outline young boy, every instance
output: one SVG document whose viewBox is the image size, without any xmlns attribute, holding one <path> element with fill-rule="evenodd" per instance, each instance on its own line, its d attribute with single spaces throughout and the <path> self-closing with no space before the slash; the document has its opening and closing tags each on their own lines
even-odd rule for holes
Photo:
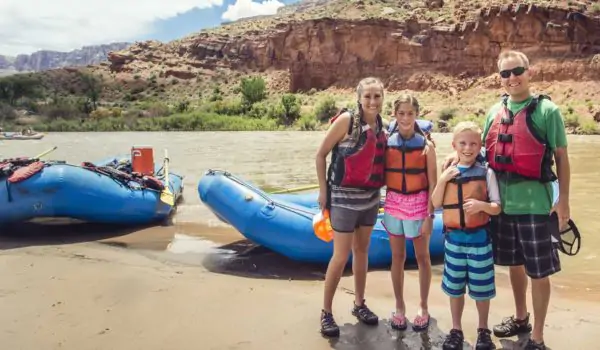
<svg viewBox="0 0 600 350">
<path fill-rule="evenodd" d="M 443 279 L 442 288 L 450 298 L 450 303 L 453 326 L 443 345 L 444 350 L 462 349 L 464 340 L 461 321 L 464 307 L 464 296 L 467 284 L 470 297 L 475 300 L 479 316 L 478 335 L 475 350 L 495 349 L 488 326 L 488 318 L 490 301 L 495 295 L 495 281 L 492 243 L 486 228 L 489 222 L 490 215 L 498 215 L 501 211 L 500 199 L 497 181 L 493 171 L 475 161 L 482 145 L 480 128 L 474 122 L 461 122 L 455 126 L 452 145 L 459 158 L 458 164 L 448 168 L 442 173 L 432 194 L 432 203 L 435 208 L 443 207 L 443 221 L 447 231 L 446 235 Z"/>
</svg>

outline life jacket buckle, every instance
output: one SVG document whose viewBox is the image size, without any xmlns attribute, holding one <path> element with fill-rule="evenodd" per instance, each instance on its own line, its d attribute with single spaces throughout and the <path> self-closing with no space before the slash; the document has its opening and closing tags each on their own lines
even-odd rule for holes
<svg viewBox="0 0 600 350">
<path fill-rule="evenodd" d="M 507 117 L 502 117 L 500 121 L 501 124 L 508 125 L 512 125 L 514 121 L 513 118 Z"/>
<path fill-rule="evenodd" d="M 499 164 L 512 164 L 512 158 L 509 156 L 496 155 L 494 158 L 495 162 Z"/>
<path fill-rule="evenodd" d="M 513 135 L 511 134 L 498 134 L 498 141 L 504 143 L 512 143 L 513 139 Z"/>
<path fill-rule="evenodd" d="M 461 176 L 457 176 L 451 181 L 454 183 L 459 184 L 463 184 L 467 183 L 469 179 L 465 177 Z"/>
</svg>

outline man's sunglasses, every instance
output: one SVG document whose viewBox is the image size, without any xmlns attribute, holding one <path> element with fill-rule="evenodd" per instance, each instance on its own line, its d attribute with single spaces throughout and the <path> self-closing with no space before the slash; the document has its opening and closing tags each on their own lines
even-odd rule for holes
<svg viewBox="0 0 600 350">
<path fill-rule="evenodd" d="M 515 67 L 515 68 L 507 70 L 504 70 L 500 71 L 500 76 L 505 79 L 510 77 L 511 73 L 516 76 L 519 76 L 523 74 L 527 69 L 524 67 Z"/>
</svg>

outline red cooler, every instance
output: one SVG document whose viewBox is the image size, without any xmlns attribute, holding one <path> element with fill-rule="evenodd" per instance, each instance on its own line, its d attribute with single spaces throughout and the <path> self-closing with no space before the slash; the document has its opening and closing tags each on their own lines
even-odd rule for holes
<svg viewBox="0 0 600 350">
<path fill-rule="evenodd" d="M 153 148 L 146 146 L 134 146 L 131 150 L 132 167 L 132 171 L 139 173 L 143 175 L 147 175 L 152 176 L 154 173 L 154 163 Z"/>
</svg>

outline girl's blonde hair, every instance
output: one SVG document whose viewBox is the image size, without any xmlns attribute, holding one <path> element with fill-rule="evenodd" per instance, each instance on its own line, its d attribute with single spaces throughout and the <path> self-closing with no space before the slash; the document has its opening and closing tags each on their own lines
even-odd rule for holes
<svg viewBox="0 0 600 350">
<path fill-rule="evenodd" d="M 353 120 L 352 131 L 350 137 L 352 138 L 356 138 L 359 136 L 361 128 L 360 127 L 360 122 L 363 117 L 363 111 L 362 106 L 360 103 L 360 99 L 364 90 L 367 85 L 377 84 L 381 88 L 382 99 L 384 95 L 384 86 L 382 82 L 379 78 L 373 77 L 367 77 L 360 80 L 356 88 L 358 113 L 353 116 Z M 334 118 L 338 116 L 347 111 L 347 108 L 340 108 L 336 114 L 335 114 Z"/>
<path fill-rule="evenodd" d="M 411 105 L 415 110 L 417 119 L 419 117 L 420 106 L 418 100 L 413 95 L 409 94 L 403 94 L 394 101 L 394 116 L 397 113 L 401 105 L 402 104 L 407 103 Z M 425 134 L 421 129 L 415 119 L 414 127 L 414 131 L 426 137 L 428 141 L 430 141 L 435 148 L 435 143 L 430 134 L 430 133 Z"/>
<path fill-rule="evenodd" d="M 356 90 L 357 94 L 357 98 L 358 114 L 361 121 L 363 116 L 363 111 L 362 106 L 360 103 L 360 99 L 364 90 L 365 86 L 372 85 L 374 84 L 379 86 L 381 90 L 382 98 L 383 100 L 384 94 L 384 86 L 380 79 L 379 79 L 375 77 L 369 77 L 362 79 L 358 84 Z"/>
<path fill-rule="evenodd" d="M 357 95 L 357 100 L 360 100 L 362 94 L 365 86 L 375 84 L 379 85 L 382 91 L 382 98 L 384 94 L 384 86 L 380 79 L 375 77 L 366 77 L 361 80 L 358 84 L 356 89 Z"/>
</svg>

